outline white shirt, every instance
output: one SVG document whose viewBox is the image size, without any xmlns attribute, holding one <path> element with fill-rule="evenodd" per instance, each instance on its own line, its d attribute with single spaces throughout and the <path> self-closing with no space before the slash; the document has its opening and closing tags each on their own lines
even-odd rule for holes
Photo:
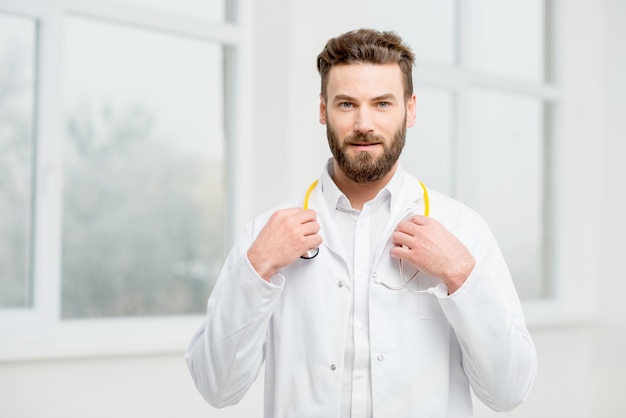
<svg viewBox="0 0 626 418">
<path fill-rule="evenodd" d="M 389 219 L 392 195 L 398 192 L 399 185 L 395 175 L 372 201 L 366 202 L 361 210 L 353 209 L 347 197 L 338 188 L 332 178 L 332 159 L 327 166 L 328 175 L 322 175 L 321 187 L 332 218 L 342 240 L 345 255 L 351 270 L 352 282 L 351 290 L 353 295 L 346 336 L 340 418 L 370 418 L 372 414 L 372 397 L 369 334 L 369 308 L 368 304 L 369 280 L 373 265 L 373 255 L 380 242 L 383 230 Z"/>
</svg>

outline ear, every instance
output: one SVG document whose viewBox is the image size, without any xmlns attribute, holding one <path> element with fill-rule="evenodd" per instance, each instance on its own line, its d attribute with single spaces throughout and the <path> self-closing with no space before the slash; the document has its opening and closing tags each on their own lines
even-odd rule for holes
<svg viewBox="0 0 626 418">
<path fill-rule="evenodd" d="M 320 98 L 319 115 L 319 120 L 320 124 L 326 124 L 326 103 L 324 99 L 322 94 L 320 94 Z"/>
<path fill-rule="evenodd" d="M 416 96 L 414 93 L 407 102 L 406 107 L 407 115 L 406 124 L 407 128 L 411 128 L 414 125 L 416 117 Z"/>
</svg>

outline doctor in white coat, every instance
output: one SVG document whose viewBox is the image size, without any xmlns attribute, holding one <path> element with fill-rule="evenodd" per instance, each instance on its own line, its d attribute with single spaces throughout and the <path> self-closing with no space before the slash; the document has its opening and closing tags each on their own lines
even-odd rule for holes
<svg viewBox="0 0 626 418">
<path fill-rule="evenodd" d="M 320 122 L 325 124 L 332 156 L 319 178 L 303 196 L 253 220 L 230 252 L 208 303 L 207 318 L 190 343 L 185 357 L 195 384 L 204 398 L 216 408 L 231 405 L 242 399 L 265 363 L 265 418 L 394 417 L 466 418 L 472 416 L 471 388 L 479 399 L 495 410 L 510 410 L 522 402 L 529 392 L 536 373 L 536 354 L 511 277 L 495 240 L 485 221 L 467 206 L 429 189 L 399 167 L 398 159 L 404 145 L 406 129 L 414 124 L 416 113 L 412 82 L 413 53 L 396 34 L 362 29 L 331 38 L 317 59 L 321 77 Z"/>
</svg>

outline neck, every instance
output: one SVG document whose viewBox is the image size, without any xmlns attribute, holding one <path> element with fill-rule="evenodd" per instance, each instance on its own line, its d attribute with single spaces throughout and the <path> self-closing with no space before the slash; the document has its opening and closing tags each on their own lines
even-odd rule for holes
<svg viewBox="0 0 626 418">
<path fill-rule="evenodd" d="M 397 164 L 381 179 L 366 183 L 358 183 L 348 178 L 335 161 L 333 163 L 334 171 L 332 178 L 339 189 L 345 194 L 353 208 L 361 211 L 365 203 L 371 200 L 377 195 L 379 191 L 383 189 L 391 179 L 396 172 L 398 164 Z"/>
</svg>

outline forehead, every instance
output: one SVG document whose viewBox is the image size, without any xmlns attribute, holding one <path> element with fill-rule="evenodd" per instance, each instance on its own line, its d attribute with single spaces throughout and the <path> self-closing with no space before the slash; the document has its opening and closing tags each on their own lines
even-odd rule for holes
<svg viewBox="0 0 626 418">
<path fill-rule="evenodd" d="M 360 63 L 354 64 L 344 64 L 335 66 L 329 71 L 327 85 L 327 95 L 330 100 L 337 95 L 347 95 L 353 97 L 376 97 L 388 94 L 396 95 L 402 98 L 404 89 L 403 74 L 397 63 L 380 64 Z"/>
</svg>

